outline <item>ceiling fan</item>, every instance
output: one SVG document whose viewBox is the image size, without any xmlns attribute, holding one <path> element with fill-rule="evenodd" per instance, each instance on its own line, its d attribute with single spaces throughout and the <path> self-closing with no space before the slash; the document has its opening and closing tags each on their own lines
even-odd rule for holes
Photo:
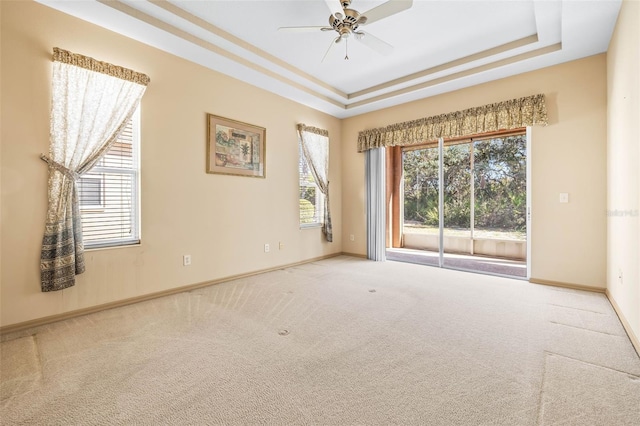
<svg viewBox="0 0 640 426">
<path fill-rule="evenodd" d="M 278 31 L 291 32 L 335 31 L 339 34 L 330 44 L 321 62 L 325 60 L 334 45 L 341 43 L 344 39 L 346 55 L 344 59 L 348 61 L 348 40 L 352 35 L 355 39 L 377 52 L 383 55 L 389 55 L 393 50 L 393 46 L 374 36 L 359 29 L 360 25 L 370 24 L 410 8 L 413 2 L 412 0 L 390 0 L 363 13 L 357 11 L 349 8 L 352 0 L 325 0 L 326 3 L 331 13 L 329 17 L 329 26 L 314 26 L 280 27 Z"/>
</svg>

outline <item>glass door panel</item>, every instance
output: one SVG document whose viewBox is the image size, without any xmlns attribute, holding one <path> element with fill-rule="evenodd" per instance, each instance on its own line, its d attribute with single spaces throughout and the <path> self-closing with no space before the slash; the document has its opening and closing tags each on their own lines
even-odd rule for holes
<svg viewBox="0 0 640 426">
<path fill-rule="evenodd" d="M 482 267 L 489 268 L 491 272 L 522 277 L 526 277 L 527 237 L 527 183 L 526 179 L 527 157 L 526 134 L 475 140 L 473 149 L 474 179 L 474 237 L 478 255 L 495 258 Z"/>
<path fill-rule="evenodd" d="M 408 250 L 402 256 L 411 256 L 410 261 L 435 266 L 439 266 L 440 235 L 439 230 L 439 163 L 438 146 L 433 147 L 403 151 L 403 180 L 404 190 L 403 211 L 403 247 Z"/>
<path fill-rule="evenodd" d="M 471 205 L 472 200 L 471 179 L 471 152 L 472 146 L 470 142 L 457 144 L 445 145 L 443 151 L 443 266 L 465 269 L 465 264 L 461 262 L 462 256 L 473 254 L 472 250 Z"/>
</svg>

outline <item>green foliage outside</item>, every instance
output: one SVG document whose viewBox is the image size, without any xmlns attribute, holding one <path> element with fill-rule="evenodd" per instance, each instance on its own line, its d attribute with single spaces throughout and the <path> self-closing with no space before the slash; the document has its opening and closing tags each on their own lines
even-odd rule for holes
<svg viewBox="0 0 640 426">
<path fill-rule="evenodd" d="M 301 224 L 317 222 L 316 211 L 315 206 L 317 199 L 316 193 L 317 187 L 315 180 L 307 165 L 301 151 L 300 158 L 300 164 L 299 164 L 301 179 L 299 188 L 300 192 L 300 222 Z"/>
<path fill-rule="evenodd" d="M 299 199 L 300 213 L 300 223 L 304 224 L 305 223 L 314 223 L 314 217 L 315 209 L 313 204 L 309 201 L 305 199 Z"/>
<path fill-rule="evenodd" d="M 475 228 L 511 231 L 526 231 L 526 137 L 522 135 L 474 142 L 474 165 L 473 176 L 475 188 Z M 405 221 L 408 224 L 438 227 L 438 148 L 428 148 L 404 152 L 404 199 Z M 446 146 L 444 150 L 444 228 L 470 228 L 471 179 L 470 144 L 463 144 Z"/>
<path fill-rule="evenodd" d="M 300 199 L 304 199 L 309 201 L 313 204 L 315 204 L 316 196 L 316 189 L 317 187 L 314 180 L 313 176 L 310 174 L 306 176 L 305 180 L 301 182 L 300 189 Z M 304 184 L 306 180 L 306 185 Z"/>
</svg>

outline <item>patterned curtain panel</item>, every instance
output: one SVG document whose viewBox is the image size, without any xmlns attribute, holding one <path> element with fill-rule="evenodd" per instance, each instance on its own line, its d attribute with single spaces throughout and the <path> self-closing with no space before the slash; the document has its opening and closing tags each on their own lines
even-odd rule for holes
<svg viewBox="0 0 640 426">
<path fill-rule="evenodd" d="M 41 291 L 53 291 L 63 289 L 75 285 L 75 276 L 85 271 L 83 252 L 82 231 L 76 184 L 77 179 L 94 165 L 109 149 L 135 111 L 149 81 L 148 76 L 130 70 L 60 49 L 54 47 L 52 83 L 52 104 L 50 124 L 50 155 L 40 157 L 49 164 L 48 195 L 48 208 L 41 257 Z"/>
<path fill-rule="evenodd" d="M 328 131 L 325 130 L 298 124 L 297 129 L 301 142 L 303 154 L 309 165 L 314 178 L 319 189 L 325 197 L 324 212 L 324 221 L 322 227 L 322 231 L 325 236 L 327 241 L 332 242 L 332 228 L 330 212 L 329 187 L 328 175 L 329 167 L 329 144 Z"/>
<path fill-rule="evenodd" d="M 391 125 L 381 128 L 366 130 L 359 133 L 358 142 L 358 153 L 374 148 L 390 146 L 405 146 L 421 144 L 439 139 L 465 136 L 501 130 L 506 130 L 536 125 L 547 125 L 547 113 L 544 95 L 536 95 L 454 112 Z"/>
</svg>

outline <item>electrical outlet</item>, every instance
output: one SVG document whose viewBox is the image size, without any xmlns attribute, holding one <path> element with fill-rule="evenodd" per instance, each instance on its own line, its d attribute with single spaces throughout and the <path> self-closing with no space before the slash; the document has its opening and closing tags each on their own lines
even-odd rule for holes
<svg viewBox="0 0 640 426">
<path fill-rule="evenodd" d="M 184 255 L 183 258 L 183 266 L 190 266 L 191 264 L 191 255 Z"/>
<path fill-rule="evenodd" d="M 350 234 L 349 238 L 351 242 L 352 241 L 355 241 L 355 237 L 354 234 Z"/>
<path fill-rule="evenodd" d="M 264 244 L 264 252 L 267 253 L 270 251 L 270 247 L 269 244 Z"/>
<path fill-rule="evenodd" d="M 279 242 L 279 250 L 283 250 L 285 246 L 283 242 Z"/>
</svg>

